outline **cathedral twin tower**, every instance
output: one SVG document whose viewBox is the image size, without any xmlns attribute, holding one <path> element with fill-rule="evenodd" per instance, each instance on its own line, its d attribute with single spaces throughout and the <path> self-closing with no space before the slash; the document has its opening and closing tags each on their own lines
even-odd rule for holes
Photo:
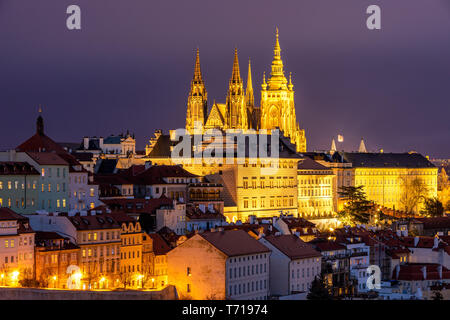
<svg viewBox="0 0 450 320">
<path fill-rule="evenodd" d="M 293 85 L 290 76 L 288 82 L 284 74 L 277 28 L 276 39 L 270 77 L 266 83 L 264 73 L 261 94 L 261 107 L 255 106 L 252 82 L 250 60 L 248 69 L 247 86 L 245 92 L 240 72 L 237 49 L 235 49 L 233 68 L 225 104 L 214 103 L 208 115 L 207 100 L 207 93 L 201 72 L 199 52 L 197 48 L 194 76 L 192 80 L 187 105 L 186 130 L 192 133 L 199 122 L 204 130 L 216 128 L 224 130 L 229 129 L 252 129 L 256 130 L 265 129 L 269 130 L 277 128 L 295 144 L 298 152 L 306 152 L 306 139 L 304 130 L 300 129 L 296 119 Z"/>
</svg>

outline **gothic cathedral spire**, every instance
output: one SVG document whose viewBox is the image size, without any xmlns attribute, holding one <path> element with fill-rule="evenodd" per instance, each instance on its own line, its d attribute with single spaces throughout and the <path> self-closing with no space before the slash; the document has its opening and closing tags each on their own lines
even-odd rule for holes
<svg viewBox="0 0 450 320">
<path fill-rule="evenodd" d="M 191 82 L 191 87 L 188 98 L 187 109 L 186 124 L 186 128 L 189 132 L 193 132 L 196 125 L 204 126 L 207 113 L 207 93 L 204 82 L 202 76 L 200 64 L 199 49 L 197 48 L 195 65 L 193 78 Z"/>
<path fill-rule="evenodd" d="M 233 65 L 232 74 L 231 78 L 229 82 L 229 87 L 226 102 L 227 111 L 226 120 L 226 127 L 233 129 L 247 129 L 248 125 L 247 112 L 245 104 L 245 97 L 243 87 L 243 82 L 240 75 L 240 71 L 238 57 L 237 48 L 235 48 L 234 60 Z"/>
<path fill-rule="evenodd" d="M 261 129 L 273 130 L 277 128 L 282 132 L 284 136 L 289 137 L 292 143 L 296 145 L 298 152 L 306 152 L 306 140 L 304 130 L 300 130 L 299 126 L 296 119 L 296 113 L 294 99 L 294 94 L 292 80 L 290 75 L 289 84 L 284 74 L 283 62 L 281 58 L 281 49 L 279 41 L 279 35 L 278 28 L 276 28 L 276 36 L 274 48 L 274 54 L 271 66 L 271 73 L 266 85 L 265 78 L 263 80 L 261 95 L 261 114 L 260 118 L 261 124 Z"/>
<path fill-rule="evenodd" d="M 254 97 L 252 81 L 251 68 L 251 62 L 249 58 L 248 73 L 246 91 L 246 106 L 249 108 L 253 108 L 254 106 Z"/>
</svg>

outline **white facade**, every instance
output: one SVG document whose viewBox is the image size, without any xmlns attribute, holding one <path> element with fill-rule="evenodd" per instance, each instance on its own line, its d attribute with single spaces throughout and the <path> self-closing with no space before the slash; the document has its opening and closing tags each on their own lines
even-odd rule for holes
<svg viewBox="0 0 450 320">
<path fill-rule="evenodd" d="M 257 254 L 245 255 L 237 257 L 231 257 L 226 260 L 226 296 L 233 300 L 266 300 L 270 294 L 270 253 L 263 253 L 261 254 Z"/>
<path fill-rule="evenodd" d="M 156 229 L 157 231 L 164 227 L 167 227 L 173 230 L 176 234 L 181 235 L 186 234 L 186 205 L 181 203 L 177 203 L 174 201 L 173 209 L 156 209 Z"/>
<path fill-rule="evenodd" d="M 259 241 L 269 248 L 272 252 L 270 258 L 270 289 L 271 295 L 284 296 L 290 295 L 295 292 L 308 292 L 312 282 L 316 276 L 320 276 L 321 268 L 321 257 L 312 257 L 301 259 L 292 259 L 287 256 L 268 241 L 262 238 Z"/>
<path fill-rule="evenodd" d="M 91 209 L 98 206 L 102 204 L 99 199 L 98 185 L 92 184 L 89 183 L 89 179 L 88 172 L 84 171 L 69 172 L 69 210 L 86 210 Z"/>
</svg>

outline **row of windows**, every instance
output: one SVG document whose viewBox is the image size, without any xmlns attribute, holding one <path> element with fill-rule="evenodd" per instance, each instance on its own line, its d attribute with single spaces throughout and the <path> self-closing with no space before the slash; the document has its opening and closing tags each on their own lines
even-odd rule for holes
<svg viewBox="0 0 450 320">
<path fill-rule="evenodd" d="M 299 195 L 302 196 L 331 196 L 331 190 L 330 188 L 322 189 L 315 189 L 303 188 L 299 188 Z"/>
<path fill-rule="evenodd" d="M 259 254 L 257 255 L 253 255 L 244 257 L 232 258 L 228 261 L 231 263 L 243 262 L 252 260 L 265 259 L 267 256 L 267 254 Z"/>
<path fill-rule="evenodd" d="M 4 259 L 4 263 L 6 264 L 11 263 L 16 263 L 20 261 L 28 260 L 32 260 L 33 258 L 33 254 L 31 253 L 22 253 L 17 256 L 5 256 Z"/>
<path fill-rule="evenodd" d="M 274 196 L 271 196 L 270 200 L 269 201 L 269 207 L 271 208 L 275 207 L 275 203 L 277 207 L 285 206 L 294 206 L 294 197 L 292 196 L 283 196 L 285 197 L 278 196 L 276 200 Z M 251 199 L 251 208 L 258 208 L 258 202 L 256 197 Z M 265 208 L 266 206 L 266 201 L 265 197 L 261 197 L 260 201 L 260 205 L 259 208 Z M 243 207 L 245 208 L 249 208 L 249 202 L 250 201 L 245 198 L 244 197 L 243 203 Z"/>
<path fill-rule="evenodd" d="M 90 241 L 95 241 L 99 240 L 101 241 L 105 239 L 109 241 L 111 236 L 111 240 L 118 239 L 116 240 L 120 239 L 120 236 L 119 231 L 113 231 L 111 232 L 107 231 L 105 232 L 99 232 L 87 233 L 83 233 L 83 237 L 82 238 L 83 242 Z"/>
<path fill-rule="evenodd" d="M 299 176 L 298 181 L 298 183 L 301 185 L 313 185 L 311 184 L 320 185 L 331 185 L 331 178 L 300 178 Z"/>
<path fill-rule="evenodd" d="M 12 190 L 14 185 L 14 189 L 16 190 L 20 189 L 24 190 L 25 188 L 25 184 L 24 182 L 20 182 L 16 180 L 17 181 L 7 181 L 6 183 L 6 187 L 8 190 Z M 33 183 L 29 182 L 27 182 L 27 189 L 36 189 L 37 183 L 37 181 L 33 181 Z M 0 190 L 3 190 L 4 186 L 4 182 L 2 181 L 0 181 Z"/>
<path fill-rule="evenodd" d="M 32 245 L 33 243 L 33 237 L 29 236 L 31 237 L 26 237 L 22 238 L 22 236 L 19 240 L 19 247 L 23 246 Z M 6 239 L 8 240 L 4 240 L 4 248 L 14 248 L 16 243 L 14 239 Z"/>
<path fill-rule="evenodd" d="M 108 247 L 110 246 L 104 246 L 106 247 L 102 247 L 90 249 L 83 249 L 82 252 L 82 257 L 86 257 L 86 253 L 87 255 L 87 257 L 98 257 L 97 253 L 99 253 L 99 255 L 101 258 L 104 254 L 104 252 L 106 256 L 113 256 L 117 254 L 118 255 L 119 254 L 119 250 L 118 247 L 114 246 Z"/>
<path fill-rule="evenodd" d="M 295 187 L 296 185 L 295 181 L 293 177 L 278 177 L 275 179 L 272 177 L 269 178 L 269 181 L 266 185 L 266 182 L 265 177 L 261 177 L 259 182 L 259 186 L 258 187 L 257 179 L 256 177 L 252 177 L 250 185 L 248 177 L 244 177 L 243 180 L 243 188 L 248 190 L 249 186 L 253 189 L 259 188 L 263 189 L 267 187 L 273 188 L 276 187 L 280 188 L 281 187 Z"/>
<path fill-rule="evenodd" d="M 277 168 L 294 168 L 294 162 L 276 161 L 275 161 L 271 163 L 263 163 L 265 162 L 260 163 L 260 167 L 263 168 L 264 168 L 267 166 L 271 166 Z M 250 164 L 247 162 L 241 166 L 245 167 L 249 167 L 249 165 L 252 167 L 256 167 L 259 165 L 256 163 L 252 163 Z"/>
<path fill-rule="evenodd" d="M 305 269 L 306 271 L 306 277 L 310 277 L 310 270 L 311 272 L 311 276 L 314 276 L 314 267 L 309 268 L 309 267 L 307 268 L 302 268 L 301 271 L 301 278 L 305 278 Z M 292 269 L 291 274 L 291 278 L 293 279 L 297 278 L 298 280 L 300 277 L 300 268 L 296 269 L 296 273 L 294 269 Z M 319 274 L 320 270 L 318 265 L 316 268 L 316 274 Z"/>
<path fill-rule="evenodd" d="M 128 259 L 135 258 L 139 258 L 140 256 L 140 252 L 138 251 L 129 251 L 128 254 Z M 121 259 L 127 259 L 127 253 L 125 252 L 121 252 Z"/>
<path fill-rule="evenodd" d="M 43 177 L 47 176 L 48 177 L 52 177 L 52 168 L 47 168 L 47 171 L 45 168 L 41 168 L 41 176 Z M 62 177 L 65 178 L 66 176 L 66 168 L 63 168 L 62 171 Z M 60 177 L 60 168 L 56 168 L 56 176 L 59 177 Z"/>
<path fill-rule="evenodd" d="M 48 183 L 47 186 L 45 184 L 41 184 L 41 192 L 45 192 L 47 190 L 48 192 L 52 192 L 52 184 L 50 183 Z M 66 192 L 66 184 L 64 183 L 62 184 L 62 188 L 61 190 L 60 185 L 58 182 L 56 185 L 56 192 L 61 192 L 59 191 Z"/>
<path fill-rule="evenodd" d="M 247 283 L 231 285 L 229 287 L 229 294 L 230 296 L 249 293 L 262 290 L 267 289 L 267 279 L 263 279 L 265 280 L 253 281 Z"/>
<path fill-rule="evenodd" d="M 327 207 L 332 206 L 332 200 L 307 200 L 305 201 L 299 200 L 299 206 L 300 208 L 315 207 Z"/>
<path fill-rule="evenodd" d="M 130 265 L 126 266 L 122 266 L 122 272 L 135 272 L 135 271 L 139 272 L 140 270 L 140 265 Z"/>
<path fill-rule="evenodd" d="M 256 274 L 259 274 L 267 272 L 267 264 L 265 263 L 263 264 L 255 265 L 245 267 L 246 266 L 240 267 L 230 268 L 229 271 L 229 278 L 232 279 L 248 276 Z"/>
<path fill-rule="evenodd" d="M 86 192 L 84 191 L 77 191 L 79 192 L 74 191 L 73 193 L 73 197 L 76 198 L 81 199 L 86 197 Z M 96 196 L 95 195 L 95 190 L 94 188 L 90 188 L 89 192 L 89 196 L 92 197 Z M 71 195 L 72 194 L 69 194 L 69 198 Z"/>
</svg>

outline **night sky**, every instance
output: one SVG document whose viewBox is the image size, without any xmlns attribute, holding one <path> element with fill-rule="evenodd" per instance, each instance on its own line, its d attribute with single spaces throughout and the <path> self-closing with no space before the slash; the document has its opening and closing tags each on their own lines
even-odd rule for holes
<svg viewBox="0 0 450 320">
<path fill-rule="evenodd" d="M 201 65 L 208 93 L 209 103 L 225 101 L 233 61 L 234 47 L 238 47 L 241 74 L 246 84 L 248 58 L 252 59 L 253 81 L 256 102 L 259 106 L 262 71 L 269 73 L 273 52 L 275 27 L 278 26 L 286 77 L 292 71 L 295 94 L 297 118 L 306 132 L 309 151 L 329 149 L 333 137 L 343 133 L 345 140 L 337 149 L 349 151 L 357 150 L 360 139 L 364 137 L 368 149 L 375 151 L 383 148 L 385 152 L 403 152 L 415 150 L 431 157 L 450 158 L 450 0 L 297 0 L 287 1 L 243 0 L 239 1 L 191 0 L 176 1 L 124 0 L 0 0 L 0 149 L 14 147 L 34 133 L 38 106 L 42 103 L 47 135 L 60 142 L 81 142 L 82 136 L 105 136 L 130 131 L 136 134 L 138 148 L 142 149 L 157 128 L 166 130 L 184 127 L 187 97 L 193 72 L 196 46 L 200 48 Z M 82 12 L 82 31 L 69 31 L 66 27 L 66 7 L 71 4 L 80 5 Z M 380 5 L 382 12 L 382 29 L 374 32 L 366 28 L 366 8 L 372 4 Z"/>
</svg>

